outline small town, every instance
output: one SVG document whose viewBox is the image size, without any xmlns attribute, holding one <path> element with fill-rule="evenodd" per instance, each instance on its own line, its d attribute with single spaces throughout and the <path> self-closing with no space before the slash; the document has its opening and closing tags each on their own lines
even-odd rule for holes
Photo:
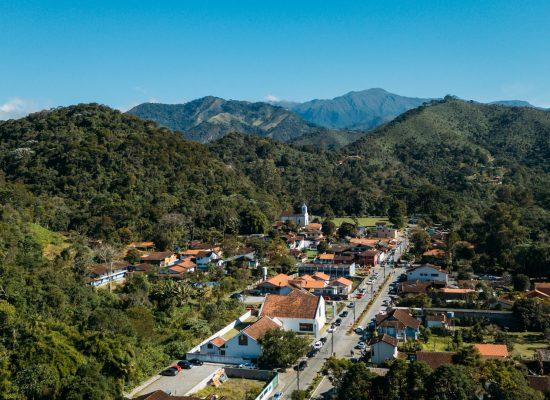
<svg viewBox="0 0 550 400">
<path fill-rule="evenodd" d="M 399 229 L 385 217 L 323 219 L 309 215 L 306 203 L 296 212 L 285 212 L 273 225 L 269 235 L 248 235 L 212 243 L 193 239 L 186 250 L 158 251 L 154 242 L 132 242 L 126 248 L 124 258 L 90 266 L 88 285 L 123 295 L 127 286 L 139 285 L 143 280 L 166 281 L 174 294 L 194 291 L 205 294 L 210 291 L 240 304 L 243 313 L 222 328 L 204 337 L 164 369 L 127 393 L 129 399 L 230 399 L 244 396 L 258 400 L 292 398 L 330 399 L 336 383 L 334 362 L 364 363 L 372 374 L 384 377 L 395 362 L 412 363 L 423 361 L 432 371 L 443 365 L 458 364 L 460 357 L 507 361 L 523 365 L 531 371 L 527 381 L 534 388 L 544 387 L 550 361 L 547 332 L 525 332 L 519 329 L 522 319 L 530 318 L 514 305 L 528 301 L 550 301 L 550 282 L 513 282 L 506 276 L 463 274 L 449 271 L 451 251 L 448 231 L 436 226 L 423 226 L 413 217 Z M 277 258 L 286 259 L 274 269 L 272 261 Z M 472 245 L 461 243 L 466 252 Z"/>
<path fill-rule="evenodd" d="M 127 1 L 4 0 L 0 2 L 0 300 L 0 400 L 550 400 L 550 0 L 298 1 L 151 0 Z"/>
</svg>

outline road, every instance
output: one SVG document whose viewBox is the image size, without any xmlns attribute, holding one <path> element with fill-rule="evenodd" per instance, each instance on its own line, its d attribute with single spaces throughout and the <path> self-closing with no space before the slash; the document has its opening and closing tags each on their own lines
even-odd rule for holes
<svg viewBox="0 0 550 400">
<path fill-rule="evenodd" d="M 286 372 L 280 374 L 279 386 L 285 397 L 290 398 L 292 392 L 297 389 L 306 389 L 323 366 L 327 358 L 333 354 L 338 357 L 349 357 L 359 355 L 359 350 L 354 349 L 359 340 L 359 336 L 354 333 L 347 335 L 346 333 L 351 325 L 353 325 L 354 317 L 353 309 L 346 308 L 349 312 L 348 316 L 342 319 L 342 325 L 336 329 L 334 333 L 327 335 L 327 341 L 323 347 L 314 358 L 308 358 L 308 365 L 305 370 L 298 373 L 290 369 Z M 384 300 L 388 299 L 389 284 L 397 280 L 400 274 L 405 271 L 401 268 L 392 269 L 386 266 L 386 274 L 392 274 L 390 278 L 373 305 L 360 322 L 359 325 L 366 326 L 371 319 L 381 310 L 385 308 L 382 304 Z M 358 318 L 365 308 L 367 304 L 372 297 L 370 290 L 372 285 L 366 285 L 367 277 L 358 287 L 354 293 L 360 289 L 365 287 L 367 295 L 361 299 L 354 301 L 355 307 L 355 315 Z M 384 280 L 384 275 L 383 268 L 377 268 L 378 278 L 372 286 L 375 293 L 377 292 Z M 320 386 L 320 390 L 324 389 L 329 390 L 331 386 L 328 379 L 324 379 Z"/>
</svg>

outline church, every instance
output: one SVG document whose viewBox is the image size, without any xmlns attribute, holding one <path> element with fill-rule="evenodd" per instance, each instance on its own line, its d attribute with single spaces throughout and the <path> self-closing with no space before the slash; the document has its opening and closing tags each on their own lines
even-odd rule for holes
<svg viewBox="0 0 550 400">
<path fill-rule="evenodd" d="M 304 203 L 301 207 L 301 212 L 297 214 L 289 213 L 291 212 L 286 212 L 281 215 L 281 221 L 284 222 L 290 221 L 294 222 L 297 226 L 302 227 L 306 227 L 309 223 L 309 216 L 307 208 L 307 205 Z"/>
</svg>

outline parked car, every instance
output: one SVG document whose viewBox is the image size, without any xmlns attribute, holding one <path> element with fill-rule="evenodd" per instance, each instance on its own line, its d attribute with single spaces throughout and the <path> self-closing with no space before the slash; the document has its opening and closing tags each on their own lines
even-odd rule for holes
<svg viewBox="0 0 550 400">
<path fill-rule="evenodd" d="M 325 344 L 327 341 L 327 337 L 322 337 L 318 340 L 322 343 Z"/>
<path fill-rule="evenodd" d="M 342 322 L 341 318 L 337 318 L 339 319 L 336 319 L 335 323 L 334 321 L 335 326 L 340 326 Z"/>
<path fill-rule="evenodd" d="M 354 347 L 357 349 L 361 349 L 359 350 L 365 349 L 366 345 L 365 342 L 361 341 Z"/>
<path fill-rule="evenodd" d="M 178 375 L 179 371 L 178 368 L 172 367 L 170 367 L 161 372 L 160 375 L 165 376 L 174 376 Z"/>
<path fill-rule="evenodd" d="M 328 333 L 333 333 L 335 329 L 335 326 L 333 325 L 331 325 L 327 330 Z"/>
<path fill-rule="evenodd" d="M 238 365 L 238 368 L 252 369 L 256 367 L 255 366 L 253 363 L 247 362 L 246 363 L 242 363 Z"/>
<path fill-rule="evenodd" d="M 274 400 L 282 400 L 283 398 L 283 393 L 281 392 L 276 392 L 272 397 L 271 399 Z"/>
<path fill-rule="evenodd" d="M 320 340 L 318 341 L 313 344 L 313 348 L 318 350 L 322 348 L 323 344 L 323 342 L 321 342 Z"/>
<path fill-rule="evenodd" d="M 348 316 L 347 315 L 350 313 L 346 310 L 344 310 L 340 315 L 340 317 L 344 318 Z"/>
<path fill-rule="evenodd" d="M 240 293 L 233 293 L 230 297 L 230 298 L 240 300 L 244 299 L 244 296 Z"/>
<path fill-rule="evenodd" d="M 318 350 L 317 350 L 314 348 L 313 348 L 305 355 L 309 358 L 310 358 L 314 357 L 317 354 Z"/>
<path fill-rule="evenodd" d="M 297 367 L 297 370 L 302 371 L 306 369 L 304 368 L 306 368 L 308 364 L 306 360 L 301 360 L 303 361 L 300 361 Z"/>
<path fill-rule="evenodd" d="M 195 366 L 201 366 L 203 365 L 203 361 L 202 361 L 198 359 L 192 359 L 188 361 L 190 362 L 190 363 Z"/>
<path fill-rule="evenodd" d="M 356 332 L 354 333 L 361 334 L 363 331 L 365 329 L 361 326 L 357 326 L 359 327 L 356 327 L 354 331 Z"/>
<path fill-rule="evenodd" d="M 178 361 L 177 365 L 183 369 L 191 369 L 193 365 L 188 361 L 184 360 L 180 360 L 182 361 Z"/>
</svg>

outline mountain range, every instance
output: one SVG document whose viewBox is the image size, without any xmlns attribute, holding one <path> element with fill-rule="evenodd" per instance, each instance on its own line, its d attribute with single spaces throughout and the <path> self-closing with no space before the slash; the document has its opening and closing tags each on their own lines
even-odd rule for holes
<svg viewBox="0 0 550 400">
<path fill-rule="evenodd" d="M 143 103 L 126 112 L 147 120 L 151 120 L 174 131 L 181 132 L 186 139 L 206 143 L 219 139 L 229 133 L 234 132 L 270 138 L 277 141 L 325 149 L 337 149 L 353 142 L 375 128 L 391 121 L 403 113 L 434 100 L 427 98 L 407 97 L 394 94 L 379 88 L 350 92 L 332 99 L 314 100 L 301 103 L 288 101 L 264 102 L 251 102 L 225 99 L 209 96 L 181 104 Z M 489 104 L 513 107 L 537 108 L 525 101 L 517 100 L 503 100 Z"/>
</svg>

